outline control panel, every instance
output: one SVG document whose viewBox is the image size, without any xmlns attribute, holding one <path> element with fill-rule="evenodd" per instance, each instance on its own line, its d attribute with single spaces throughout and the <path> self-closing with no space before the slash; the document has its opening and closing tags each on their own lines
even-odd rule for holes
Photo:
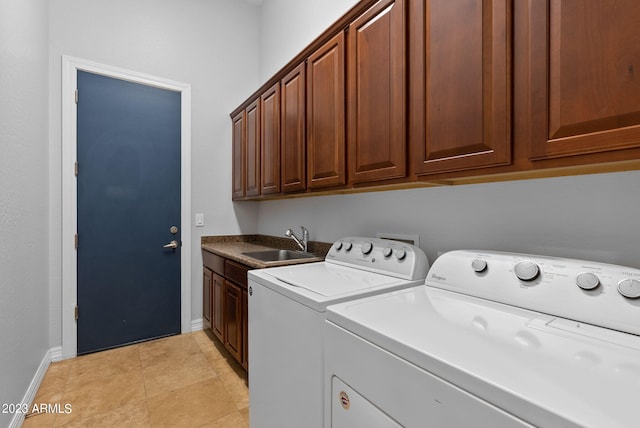
<svg viewBox="0 0 640 428">
<path fill-rule="evenodd" d="M 357 268 L 413 281 L 425 278 L 429 268 L 429 264 L 426 256 L 420 248 L 403 242 L 377 238 L 359 237 L 344 237 L 334 243 L 325 258 L 326 262 Z"/>
<path fill-rule="evenodd" d="M 433 264 L 427 276 L 426 285 L 436 287 L 569 319 L 640 335 L 640 270 L 626 267 L 589 261 L 500 252 L 459 250 L 443 254 Z"/>
</svg>

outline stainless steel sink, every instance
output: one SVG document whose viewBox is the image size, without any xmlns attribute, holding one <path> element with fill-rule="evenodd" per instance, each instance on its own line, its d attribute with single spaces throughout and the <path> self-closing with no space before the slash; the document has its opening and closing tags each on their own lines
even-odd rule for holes
<svg viewBox="0 0 640 428">
<path fill-rule="evenodd" d="M 285 250 L 279 250 L 276 249 L 272 250 L 265 250 L 259 251 L 247 252 L 241 253 L 244 255 L 255 259 L 263 262 L 267 262 L 280 261 L 313 258 L 318 257 L 311 253 L 299 251 Z"/>
</svg>

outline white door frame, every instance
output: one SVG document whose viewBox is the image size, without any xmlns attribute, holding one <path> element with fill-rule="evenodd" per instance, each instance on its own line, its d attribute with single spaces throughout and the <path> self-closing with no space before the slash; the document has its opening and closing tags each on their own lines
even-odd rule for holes
<svg viewBox="0 0 640 428">
<path fill-rule="evenodd" d="M 72 57 L 64 55 L 62 59 L 62 241 L 61 245 L 62 255 L 62 359 L 68 359 L 77 356 L 77 325 L 74 314 L 77 301 L 77 260 L 74 237 L 77 232 L 77 186 L 74 166 L 77 158 L 77 106 L 75 102 L 75 91 L 77 87 L 77 71 L 79 70 L 174 91 L 181 93 L 181 233 L 182 240 L 181 255 L 181 333 L 191 332 L 191 232 L 190 224 L 191 210 L 191 85 Z"/>
</svg>

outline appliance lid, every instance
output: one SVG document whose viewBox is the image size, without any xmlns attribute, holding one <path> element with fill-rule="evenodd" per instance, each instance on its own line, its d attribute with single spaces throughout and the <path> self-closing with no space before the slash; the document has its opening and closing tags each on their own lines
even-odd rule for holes
<svg viewBox="0 0 640 428">
<path fill-rule="evenodd" d="M 327 306 L 353 299 L 396 290 L 417 285 L 423 281 L 411 281 L 325 262 L 314 263 L 254 270 L 248 271 L 249 287 L 249 294 L 253 286 L 262 286 L 291 300 L 319 312 L 325 313 Z"/>
<path fill-rule="evenodd" d="M 552 425 L 598 427 L 633 426 L 637 423 L 637 397 L 640 390 L 640 337 L 457 293 L 426 286 L 420 286 L 332 306 L 327 311 L 327 320 L 535 425 L 548 426 Z"/>
<path fill-rule="evenodd" d="M 328 263 L 314 263 L 301 265 L 288 266 L 269 269 L 264 272 L 278 280 L 291 286 L 306 290 L 326 298 L 359 292 L 384 286 L 388 284 L 403 282 L 393 277 Z"/>
</svg>

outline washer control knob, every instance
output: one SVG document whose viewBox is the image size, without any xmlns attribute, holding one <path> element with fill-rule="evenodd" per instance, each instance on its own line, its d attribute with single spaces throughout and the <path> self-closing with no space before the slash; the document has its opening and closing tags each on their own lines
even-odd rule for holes
<svg viewBox="0 0 640 428">
<path fill-rule="evenodd" d="M 600 285 L 600 280 L 594 273 L 584 272 L 579 274 L 576 278 L 576 283 L 581 289 L 586 290 L 592 290 L 596 288 Z"/>
<path fill-rule="evenodd" d="M 373 248 L 373 244 L 369 242 L 364 242 L 361 248 L 362 253 L 365 255 L 370 254 Z"/>
<path fill-rule="evenodd" d="M 350 242 L 346 242 L 344 245 L 344 247 L 347 252 L 351 250 L 353 246 L 354 245 Z"/>
<path fill-rule="evenodd" d="M 526 281 L 531 281 L 537 278 L 540 272 L 539 266 L 533 262 L 524 260 L 520 262 L 515 265 L 514 270 L 516 277 L 521 280 Z"/>
<path fill-rule="evenodd" d="M 337 251 L 341 250 L 343 246 L 343 242 L 342 241 L 338 241 L 335 243 L 335 247 Z"/>
<path fill-rule="evenodd" d="M 640 297 L 640 281 L 635 279 L 626 279 L 618 282 L 618 289 L 619 293 L 626 297 L 631 299 L 635 299 Z"/>
<path fill-rule="evenodd" d="M 485 260 L 481 259 L 474 259 L 471 264 L 472 269 L 477 273 L 481 273 L 487 269 L 487 263 Z"/>
<path fill-rule="evenodd" d="M 389 257 L 391 256 L 393 252 L 392 248 L 388 247 L 385 247 L 383 250 L 383 256 L 385 257 Z"/>
<path fill-rule="evenodd" d="M 406 255 L 406 250 L 402 249 L 399 249 L 395 251 L 396 258 L 399 260 L 401 260 L 405 259 Z"/>
</svg>

